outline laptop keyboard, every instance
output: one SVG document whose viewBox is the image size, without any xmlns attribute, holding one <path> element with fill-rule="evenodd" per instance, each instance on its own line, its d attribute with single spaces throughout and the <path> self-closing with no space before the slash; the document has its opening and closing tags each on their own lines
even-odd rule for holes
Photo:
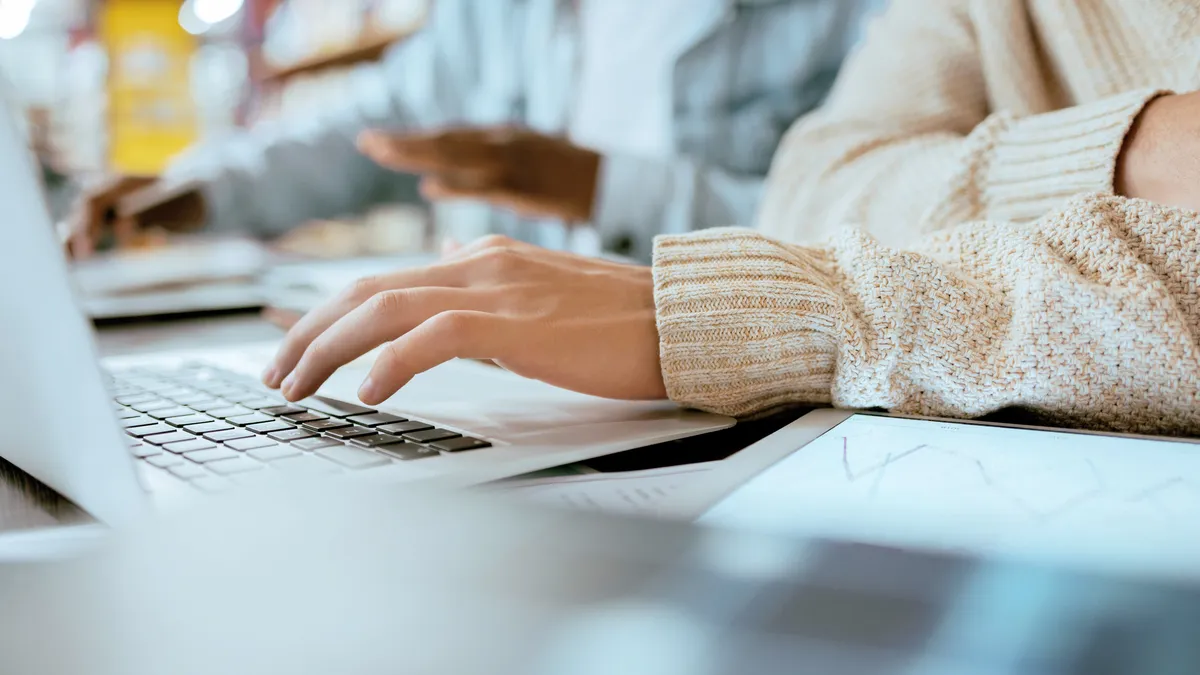
<svg viewBox="0 0 1200 675">
<path fill-rule="evenodd" d="M 120 423 L 128 436 L 130 452 L 142 463 L 168 472 L 204 491 L 217 492 L 270 471 L 315 474 L 370 470 L 398 463 L 490 448 L 490 442 L 414 420 L 318 395 L 291 405 L 251 378 L 205 364 L 191 364 L 175 369 L 136 368 L 108 374 L 108 383 Z"/>
</svg>

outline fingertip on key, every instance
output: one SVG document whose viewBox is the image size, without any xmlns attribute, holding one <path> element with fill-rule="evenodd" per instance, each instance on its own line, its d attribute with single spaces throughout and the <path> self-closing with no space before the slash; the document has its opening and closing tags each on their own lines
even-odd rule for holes
<svg viewBox="0 0 1200 675">
<path fill-rule="evenodd" d="M 361 401 L 368 405 L 375 405 L 382 402 L 383 398 L 379 387 L 372 378 L 368 376 L 361 385 L 359 389 L 358 396 Z"/>
<path fill-rule="evenodd" d="M 297 380 L 295 373 L 294 372 L 286 377 L 280 386 L 280 390 L 284 397 L 286 399 L 291 402 L 297 401 L 300 397 L 296 396 Z"/>
</svg>

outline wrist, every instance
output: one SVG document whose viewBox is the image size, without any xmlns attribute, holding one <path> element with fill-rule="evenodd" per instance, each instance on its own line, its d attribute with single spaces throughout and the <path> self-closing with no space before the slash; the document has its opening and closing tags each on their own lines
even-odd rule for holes
<svg viewBox="0 0 1200 675">
<path fill-rule="evenodd" d="M 1135 121 L 1126 137 L 1118 159 L 1114 179 L 1114 191 L 1117 195 L 1146 200 L 1162 204 L 1196 209 L 1200 207 L 1200 194 L 1195 177 L 1200 175 L 1197 142 L 1200 137 L 1200 126 L 1194 118 L 1200 102 L 1200 93 L 1178 95 L 1166 95 L 1149 102 Z"/>
</svg>

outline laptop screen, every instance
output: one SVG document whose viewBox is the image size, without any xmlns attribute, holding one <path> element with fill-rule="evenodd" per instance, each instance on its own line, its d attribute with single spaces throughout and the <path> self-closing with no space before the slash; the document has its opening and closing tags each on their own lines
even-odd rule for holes
<svg viewBox="0 0 1200 675">
<path fill-rule="evenodd" d="M 1156 439 L 1105 436 L 970 424 L 937 422 L 856 414 L 753 478 L 711 509 L 700 521 L 779 533 L 824 536 L 888 544 L 925 546 L 983 554 L 1007 553 L 1068 554 L 1071 558 L 1127 564 L 1148 561 L 1181 567 L 1200 561 L 1200 542 L 1183 534 L 1200 528 L 1200 445 Z"/>
</svg>

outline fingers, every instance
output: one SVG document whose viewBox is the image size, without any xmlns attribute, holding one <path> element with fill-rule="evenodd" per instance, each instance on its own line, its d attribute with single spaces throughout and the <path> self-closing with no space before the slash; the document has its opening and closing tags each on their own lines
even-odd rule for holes
<svg viewBox="0 0 1200 675">
<path fill-rule="evenodd" d="M 156 179 L 148 176 L 110 176 L 87 187 L 84 194 L 78 199 L 72 210 L 70 221 L 71 234 L 69 244 L 71 254 L 75 257 L 82 258 L 91 255 L 95 250 L 96 242 L 115 214 L 117 204 L 127 195 L 147 188 L 155 183 Z"/>
<path fill-rule="evenodd" d="M 366 131 L 358 137 L 359 150 L 381 165 L 395 170 L 421 174 L 430 173 L 452 173 L 480 183 L 485 183 L 503 173 L 505 166 L 503 159 L 503 144 L 507 142 L 503 133 L 485 129 L 472 129 L 423 133 L 393 134 L 377 131 Z"/>
<path fill-rule="evenodd" d="M 453 288 L 465 285 L 462 271 L 452 260 L 417 269 L 403 270 L 390 274 L 361 279 L 335 298 L 308 313 L 288 332 L 272 364 L 263 374 L 263 381 L 268 387 L 279 388 L 286 377 L 292 372 L 311 343 L 341 318 L 376 295 L 384 291 L 426 287 L 440 287 Z"/>
<path fill-rule="evenodd" d="M 448 288 L 419 288 L 410 290 L 386 291 L 376 295 L 341 318 L 312 342 L 293 371 L 282 383 L 282 392 L 287 399 L 293 401 L 311 396 L 340 367 L 362 356 L 378 346 L 406 334 L 435 316 L 447 311 L 471 310 L 484 311 L 491 309 L 490 295 L 485 292 Z"/>
<path fill-rule="evenodd" d="M 376 405 L 388 399 L 417 375 L 456 358 L 485 359 L 495 360 L 510 352 L 516 335 L 511 320 L 492 314 L 470 311 L 451 311 L 436 315 L 413 330 L 393 341 L 383 350 L 358 392 L 359 398 L 368 405 Z"/>
</svg>

